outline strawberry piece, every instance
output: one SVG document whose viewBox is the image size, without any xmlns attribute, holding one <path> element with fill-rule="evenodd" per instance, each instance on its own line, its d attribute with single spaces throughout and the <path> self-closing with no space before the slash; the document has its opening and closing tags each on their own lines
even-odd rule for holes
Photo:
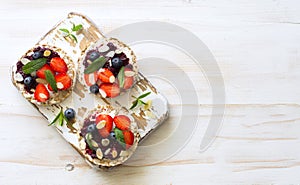
<svg viewBox="0 0 300 185">
<path fill-rule="evenodd" d="M 47 64 L 46 63 L 43 67 L 36 71 L 37 78 L 38 77 L 44 79 L 45 79 L 45 72 L 46 70 L 50 70 L 50 71 L 53 75 L 54 77 L 55 74 L 51 67 Z"/>
<path fill-rule="evenodd" d="M 65 62 L 62 58 L 58 57 L 53 57 L 55 58 L 52 58 L 50 62 L 50 66 L 55 72 L 62 73 L 66 73 L 68 70 L 67 64 Z"/>
<path fill-rule="evenodd" d="M 123 115 L 117 115 L 119 116 L 115 116 L 113 121 L 114 121 L 115 124 L 117 128 L 119 128 L 121 130 L 128 130 L 130 126 L 131 122 L 131 121 L 127 116 Z"/>
<path fill-rule="evenodd" d="M 124 82 L 123 88 L 126 90 L 132 87 L 134 80 L 134 78 L 132 77 L 125 77 Z"/>
<path fill-rule="evenodd" d="M 72 84 L 72 80 L 68 75 L 64 73 L 59 73 L 61 74 L 57 74 L 55 77 L 56 83 L 57 81 L 57 88 L 60 90 L 66 90 L 70 88 Z"/>
<path fill-rule="evenodd" d="M 130 148 L 133 144 L 134 142 L 134 134 L 130 131 L 127 130 L 123 131 L 124 140 L 126 145 L 126 149 Z"/>
<path fill-rule="evenodd" d="M 103 83 L 100 86 L 99 91 L 103 98 L 104 97 L 108 97 L 112 98 L 117 97 L 120 93 L 120 89 L 118 85 L 117 84 Z"/>
<path fill-rule="evenodd" d="M 38 84 L 36 87 L 35 93 L 34 94 L 34 98 L 39 102 L 46 102 L 50 97 L 50 95 L 45 85 L 43 84 Z"/>
<path fill-rule="evenodd" d="M 98 78 L 97 73 L 98 72 L 93 72 L 95 73 L 88 74 L 84 74 L 84 79 L 87 85 L 90 86 L 94 85 L 96 82 Z"/>
<path fill-rule="evenodd" d="M 98 79 L 105 83 L 114 83 L 115 81 L 115 77 L 112 72 L 108 69 L 107 68 L 103 68 L 101 69 L 100 70 L 98 75 Z"/>
<path fill-rule="evenodd" d="M 96 125 L 101 124 L 105 124 L 103 128 L 99 129 L 98 131 L 101 136 L 105 138 L 109 136 L 113 126 L 113 118 L 109 115 L 104 114 L 100 114 L 100 115 L 96 117 Z M 99 126 L 101 127 L 104 125 L 100 126 L 102 125 Z"/>
</svg>

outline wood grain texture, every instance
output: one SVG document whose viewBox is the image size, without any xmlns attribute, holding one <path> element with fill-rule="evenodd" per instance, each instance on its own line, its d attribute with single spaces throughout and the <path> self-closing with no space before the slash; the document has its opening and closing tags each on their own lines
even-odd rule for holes
<svg viewBox="0 0 300 185">
<path fill-rule="evenodd" d="M 129 1 L 118 0 L 114 1 L 57 1 L 11 0 L 0 3 L 1 42 L 0 69 L 1 88 L 0 95 L 0 144 L 1 148 L 0 161 L 0 184 L 33 184 L 46 185 L 75 184 L 222 184 L 299 184 L 300 180 L 300 131 L 300 90 L 299 86 L 300 72 L 300 3 L 295 0 L 278 0 L 246 1 L 242 0 L 224 1 Z M 226 89 L 226 112 L 222 128 L 212 146 L 204 152 L 200 152 L 199 147 L 210 117 L 216 115 L 211 115 L 211 91 L 205 77 L 190 59 L 178 50 L 156 44 L 148 44 L 132 46 L 138 57 L 158 56 L 172 60 L 185 71 L 193 82 L 198 95 L 200 111 L 199 115 L 182 115 L 198 119 L 198 125 L 189 142 L 175 155 L 160 163 L 137 167 L 123 166 L 108 172 L 95 171 L 88 166 L 78 153 L 63 140 L 53 128 L 47 126 L 47 121 L 32 107 L 25 101 L 10 82 L 9 67 L 29 48 L 56 23 L 71 11 L 75 11 L 88 15 L 106 33 L 120 26 L 139 21 L 154 20 L 170 22 L 186 28 L 198 36 L 209 48 L 215 57 L 223 75 Z M 166 96 L 170 104 L 170 119 L 156 132 L 145 141 L 145 145 L 155 143 L 171 134 L 176 129 L 182 106 L 195 107 L 195 105 L 187 104 L 181 105 L 178 93 L 167 85 L 161 85 L 154 78 L 153 82 Z M 150 69 L 141 63 L 139 67 L 146 72 L 153 73 L 155 69 Z M 71 172 L 65 169 L 66 164 L 72 164 L 76 167 Z M 176 69 L 169 69 L 168 73 L 176 76 Z"/>
</svg>

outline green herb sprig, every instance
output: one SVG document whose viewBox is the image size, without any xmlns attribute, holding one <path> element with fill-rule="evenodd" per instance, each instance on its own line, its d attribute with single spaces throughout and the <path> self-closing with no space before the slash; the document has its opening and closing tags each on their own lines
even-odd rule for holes
<svg viewBox="0 0 300 185">
<path fill-rule="evenodd" d="M 94 72 L 98 70 L 102 67 L 103 67 L 106 62 L 107 61 L 105 57 L 101 56 L 94 61 L 84 70 L 84 74 L 89 74 Z"/>
<path fill-rule="evenodd" d="M 40 59 L 33 60 L 22 67 L 22 71 L 26 74 L 29 74 L 35 71 L 36 71 L 44 66 L 44 64 L 46 64 L 47 59 L 45 58 L 38 58 Z"/>
<path fill-rule="evenodd" d="M 132 96 L 132 97 L 136 99 L 136 100 L 132 102 L 132 107 L 131 105 L 130 110 L 134 109 L 135 107 L 142 104 L 146 105 L 148 104 L 141 100 L 151 94 L 151 92 L 146 92 L 148 93 L 143 94 L 138 97 Z"/>
<path fill-rule="evenodd" d="M 64 115 L 62 107 L 60 111 L 58 114 L 48 126 L 50 126 L 57 122 L 58 120 L 58 124 L 61 126 L 63 126 L 65 120 L 68 124 L 68 121 L 66 117 Z"/>
<path fill-rule="evenodd" d="M 83 28 L 82 24 L 75 25 L 74 23 L 71 24 L 73 25 L 70 31 L 68 29 L 64 28 L 58 29 L 61 31 L 65 33 L 66 35 L 63 37 L 68 37 L 75 41 L 76 43 L 78 42 L 77 38 L 73 33 L 78 31 L 82 29 Z"/>
</svg>

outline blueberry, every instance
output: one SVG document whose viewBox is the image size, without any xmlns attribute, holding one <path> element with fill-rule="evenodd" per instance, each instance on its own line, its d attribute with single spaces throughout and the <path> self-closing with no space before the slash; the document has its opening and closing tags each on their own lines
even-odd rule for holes
<svg viewBox="0 0 300 185">
<path fill-rule="evenodd" d="M 92 51 L 89 56 L 88 58 L 93 61 L 97 59 L 98 57 L 99 59 L 100 54 L 96 51 Z"/>
<path fill-rule="evenodd" d="M 65 110 L 64 115 L 66 119 L 71 120 L 75 118 L 75 114 L 76 114 L 75 110 L 71 108 L 67 108 L 69 109 Z"/>
<path fill-rule="evenodd" d="M 99 88 L 97 84 L 93 84 L 95 85 L 90 86 L 90 92 L 94 94 L 97 94 L 99 92 Z"/>
<path fill-rule="evenodd" d="M 37 59 L 43 56 L 43 53 L 41 51 L 37 51 L 35 52 L 34 52 L 32 56 L 34 58 L 32 59 Z"/>
<path fill-rule="evenodd" d="M 113 138 L 116 138 L 116 136 L 114 132 L 110 132 L 110 136 Z"/>
<path fill-rule="evenodd" d="M 111 64 L 112 62 L 112 67 L 117 68 L 117 69 L 122 67 L 123 65 L 123 61 L 118 57 L 114 57 L 113 59 L 112 57 Z"/>
<path fill-rule="evenodd" d="M 33 78 L 30 76 L 26 77 L 24 80 L 24 84 L 28 87 L 30 87 L 33 83 Z"/>
<path fill-rule="evenodd" d="M 92 132 L 96 130 L 96 125 L 94 124 L 92 124 L 87 127 L 87 132 Z"/>
</svg>

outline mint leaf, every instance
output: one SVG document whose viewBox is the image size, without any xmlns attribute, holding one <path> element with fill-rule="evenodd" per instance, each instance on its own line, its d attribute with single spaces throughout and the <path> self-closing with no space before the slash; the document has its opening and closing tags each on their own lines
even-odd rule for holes
<svg viewBox="0 0 300 185">
<path fill-rule="evenodd" d="M 117 77 L 119 82 L 119 85 L 122 89 L 124 85 L 124 65 L 120 70 Z"/>
<path fill-rule="evenodd" d="M 71 36 L 72 39 L 77 43 L 78 42 L 76 36 L 72 34 L 68 35 Z"/>
<path fill-rule="evenodd" d="M 72 30 L 73 31 L 78 31 L 82 29 L 84 27 L 80 24 L 75 26 L 74 24 Z"/>
<path fill-rule="evenodd" d="M 147 93 L 141 95 L 137 98 L 140 99 L 145 98 L 147 96 L 151 94 L 151 92 L 147 92 Z"/>
<path fill-rule="evenodd" d="M 102 67 L 103 67 L 106 61 L 106 58 L 102 56 L 101 56 L 98 58 L 92 63 L 84 70 L 84 74 L 89 74 L 94 72 L 98 70 Z"/>
<path fill-rule="evenodd" d="M 116 128 L 114 128 L 114 130 L 116 138 L 123 147 L 126 147 L 123 133 L 120 129 Z"/>
<path fill-rule="evenodd" d="M 44 74 L 45 73 L 46 80 L 50 85 L 52 87 L 53 91 L 57 92 L 58 88 L 57 90 L 57 86 L 56 81 L 54 76 L 51 72 L 50 70 L 45 70 Z"/>
<path fill-rule="evenodd" d="M 131 105 L 130 109 L 131 110 L 137 106 L 138 104 L 138 100 L 136 100 L 132 103 L 132 107 Z"/>
<path fill-rule="evenodd" d="M 29 74 L 35 71 L 36 71 L 45 65 L 47 60 L 46 58 L 38 58 L 40 59 L 33 60 L 22 67 L 22 71 L 26 74 Z"/>
<path fill-rule="evenodd" d="M 48 126 L 52 125 L 58 120 L 62 113 L 62 110 L 61 110 L 54 119 Z"/>
<path fill-rule="evenodd" d="M 91 141 L 92 137 L 91 133 L 87 133 L 85 136 L 86 141 L 90 149 L 94 149 L 94 148 Z"/>
<path fill-rule="evenodd" d="M 68 29 L 62 28 L 60 29 L 59 30 L 68 34 L 70 33 Z"/>
</svg>

